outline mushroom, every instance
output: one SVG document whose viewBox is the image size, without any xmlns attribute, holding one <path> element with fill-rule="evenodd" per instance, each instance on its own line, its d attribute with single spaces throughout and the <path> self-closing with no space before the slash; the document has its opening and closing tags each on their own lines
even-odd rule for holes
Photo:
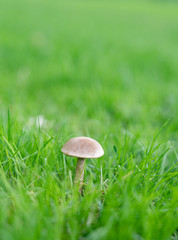
<svg viewBox="0 0 178 240">
<path fill-rule="evenodd" d="M 98 158 L 104 155 L 104 153 L 103 149 L 99 143 L 95 140 L 91 138 L 87 137 L 76 137 L 71 139 L 65 143 L 61 150 L 62 152 L 63 153 L 69 156 L 76 157 L 78 158 L 77 163 L 75 175 L 74 185 L 79 183 L 80 187 L 80 193 L 82 193 L 82 187 L 83 183 L 84 171 L 85 159 L 90 158 Z"/>
</svg>

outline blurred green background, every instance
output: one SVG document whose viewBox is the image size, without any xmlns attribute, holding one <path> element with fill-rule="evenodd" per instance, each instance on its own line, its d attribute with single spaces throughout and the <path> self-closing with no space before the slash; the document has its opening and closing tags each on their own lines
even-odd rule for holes
<svg viewBox="0 0 178 240">
<path fill-rule="evenodd" d="M 109 2 L 91 1 L 68 1 L 64 2 L 52 1 L 1 1 L 0 14 L 0 96 L 1 112 L 6 113 L 8 107 L 13 116 L 24 117 L 26 122 L 28 117 L 41 115 L 50 120 L 58 121 L 59 125 L 65 122 L 72 133 L 78 134 L 78 130 L 83 133 L 95 131 L 105 133 L 116 131 L 122 127 L 136 134 L 140 134 L 144 137 L 150 136 L 170 118 L 169 134 L 168 138 L 175 139 L 177 134 L 178 86 L 178 68 L 177 64 L 178 48 L 178 7 L 176 3 L 155 2 L 125 2 L 113 1 Z"/>
</svg>

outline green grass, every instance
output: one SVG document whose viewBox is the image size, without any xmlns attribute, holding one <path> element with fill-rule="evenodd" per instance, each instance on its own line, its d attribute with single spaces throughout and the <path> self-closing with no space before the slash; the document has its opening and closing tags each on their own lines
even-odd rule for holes
<svg viewBox="0 0 178 240">
<path fill-rule="evenodd" d="M 178 69 L 177 65 L 178 47 L 178 4 L 174 2 L 166 2 L 74 1 L 7 1 L 0 2 L 0 156 L 0 240 L 7 240 L 44 240 L 61 239 L 98 240 L 111 239 L 158 240 L 178 239 L 178 186 L 177 172 L 178 130 Z M 73 186 L 76 160 L 61 153 L 60 148 L 69 138 L 82 135 L 89 136 L 99 141 L 104 149 L 105 155 L 99 159 L 86 161 L 84 182 L 85 186 L 83 198 Z"/>
</svg>

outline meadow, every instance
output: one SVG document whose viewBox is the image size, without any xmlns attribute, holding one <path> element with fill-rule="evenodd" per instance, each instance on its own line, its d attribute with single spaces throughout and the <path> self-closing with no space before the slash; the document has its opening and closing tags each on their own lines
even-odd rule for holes
<svg viewBox="0 0 178 240">
<path fill-rule="evenodd" d="M 106 240 L 110 239 L 157 240 L 178 240 L 178 78 L 178 2 L 170 1 L 52 1 L 7 0 L 0 2 L 0 240 L 78 240 Z M 96 139 L 102 146 L 105 152 L 104 156 L 99 159 L 89 159 L 85 162 L 84 193 L 82 197 L 72 185 L 75 173 L 76 159 L 61 154 L 61 148 L 68 139 L 78 136 L 86 136 Z"/>
</svg>

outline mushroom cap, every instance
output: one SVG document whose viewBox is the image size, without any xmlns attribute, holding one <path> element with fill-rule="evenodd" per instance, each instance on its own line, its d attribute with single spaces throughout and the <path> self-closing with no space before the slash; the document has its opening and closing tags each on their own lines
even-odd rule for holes
<svg viewBox="0 0 178 240">
<path fill-rule="evenodd" d="M 99 143 L 95 140 L 91 138 L 87 137 L 76 137 L 71 139 L 65 143 L 61 150 L 64 154 L 74 157 L 81 158 L 98 158 L 104 155 L 104 153 L 103 149 Z"/>
</svg>

